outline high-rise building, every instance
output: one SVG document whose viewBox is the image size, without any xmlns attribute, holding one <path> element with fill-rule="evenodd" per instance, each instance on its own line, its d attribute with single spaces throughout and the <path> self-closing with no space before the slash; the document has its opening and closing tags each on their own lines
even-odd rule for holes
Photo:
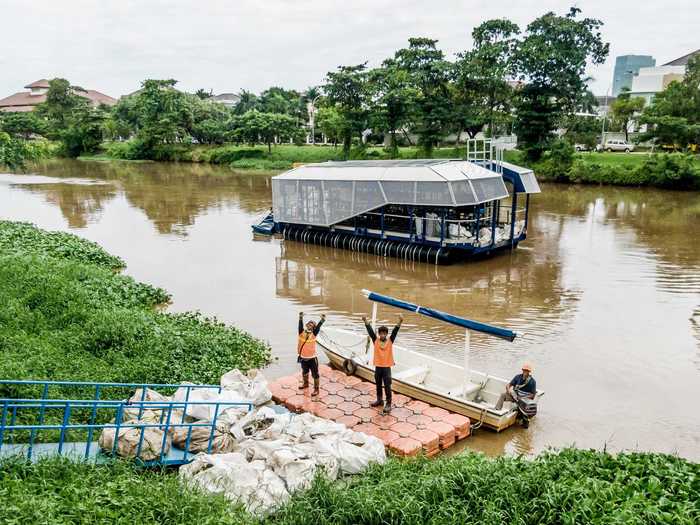
<svg viewBox="0 0 700 525">
<path fill-rule="evenodd" d="M 638 73 L 640 68 L 647 67 L 651 67 L 655 66 L 656 62 L 652 56 L 642 55 L 625 55 L 616 57 L 613 80 L 613 87 L 612 96 L 617 97 L 623 88 L 632 88 L 632 78 Z"/>
</svg>

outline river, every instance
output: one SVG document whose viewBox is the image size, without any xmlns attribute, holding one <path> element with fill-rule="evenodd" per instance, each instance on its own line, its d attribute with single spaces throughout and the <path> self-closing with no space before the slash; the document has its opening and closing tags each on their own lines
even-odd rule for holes
<svg viewBox="0 0 700 525">
<path fill-rule="evenodd" d="M 270 173 L 238 172 L 208 165 L 63 161 L 51 161 L 34 166 L 29 174 L 0 174 L 0 218 L 28 221 L 48 230 L 65 230 L 95 241 L 127 262 L 126 274 L 169 290 L 173 295 L 172 311 L 197 310 L 236 325 L 271 343 L 276 359 L 265 372 L 272 377 L 295 371 L 296 315 L 303 310 L 309 318 L 325 313 L 331 326 L 361 326 L 360 317 L 372 309 L 360 292 L 364 288 L 523 332 L 513 343 L 476 335 L 472 337 L 472 367 L 496 375 L 511 377 L 525 360 L 533 362 L 539 388 L 545 391 L 539 414 L 527 431 L 515 427 L 500 434 L 482 430 L 463 445 L 492 454 L 528 454 L 573 444 L 580 447 L 662 451 L 700 460 L 700 194 L 641 189 L 542 184 L 543 193 L 532 198 L 528 238 L 516 251 L 476 262 L 440 267 L 284 241 L 254 239 L 249 226 L 271 206 Z M 457 363 L 463 359 L 463 331 L 408 313 L 398 340 L 404 345 Z M 392 324 L 397 312 L 379 308 L 379 319 Z"/>
</svg>

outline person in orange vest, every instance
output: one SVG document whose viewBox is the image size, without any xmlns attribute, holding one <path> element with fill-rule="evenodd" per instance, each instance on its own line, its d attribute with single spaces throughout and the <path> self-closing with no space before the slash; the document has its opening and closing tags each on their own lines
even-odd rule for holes
<svg viewBox="0 0 700 525">
<path fill-rule="evenodd" d="M 319 376 L 319 368 L 318 359 L 316 355 L 316 338 L 325 320 L 325 315 L 322 314 L 319 323 L 309 320 L 304 327 L 303 312 L 300 311 L 298 325 L 298 339 L 297 350 L 298 356 L 297 361 L 301 364 L 302 374 L 302 382 L 299 387 L 300 391 L 309 387 L 309 373 L 310 371 L 314 381 L 314 388 L 311 396 L 317 396 L 319 392 L 320 381 Z"/>
<path fill-rule="evenodd" d="M 393 345 L 403 320 L 403 316 L 399 315 L 397 324 L 394 327 L 390 336 L 387 326 L 380 326 L 377 330 L 376 336 L 374 331 L 364 315 L 362 318 L 370 338 L 374 344 L 374 350 L 373 363 L 375 367 L 375 379 L 377 398 L 370 406 L 375 407 L 383 406 L 383 413 L 391 413 L 392 392 L 391 389 L 391 368 L 394 364 L 393 353 Z M 382 401 L 382 387 L 383 385 L 385 395 L 386 403 Z"/>
</svg>

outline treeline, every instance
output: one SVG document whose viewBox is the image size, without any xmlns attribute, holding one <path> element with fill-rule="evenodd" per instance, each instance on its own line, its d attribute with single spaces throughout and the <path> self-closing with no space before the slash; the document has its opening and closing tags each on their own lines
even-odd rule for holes
<svg viewBox="0 0 700 525">
<path fill-rule="evenodd" d="M 572 7 L 564 16 L 549 12 L 522 28 L 507 19 L 487 20 L 472 31 L 473 47 L 448 59 L 433 38 L 414 38 L 377 67 L 369 68 L 366 63 L 341 66 L 326 75 L 325 83 L 302 92 L 273 86 L 258 95 L 242 90 L 234 108 L 218 103 L 203 89 L 191 94 L 178 90 L 176 80 L 145 80 L 140 91 L 121 98 L 114 107 L 94 107 L 65 79 L 52 79 L 46 101 L 33 113 L 0 114 L 0 163 L 16 165 L 32 153 L 21 140 L 39 135 L 60 144 L 61 154 L 72 157 L 98 152 L 108 142 L 107 153 L 117 158 L 167 160 L 180 158 L 185 145 L 266 144 L 269 152 L 274 144 L 316 142 L 319 136 L 343 149 L 338 158 L 365 158 L 367 144 L 387 144 L 385 157 L 399 158 L 399 145 L 419 148 L 419 155 L 427 157 L 450 136 L 459 143 L 461 137 L 492 136 L 515 133 L 526 162 L 541 162 L 545 153 L 562 147 L 561 141 L 593 147 L 600 137 L 601 121 L 595 115 L 597 102 L 587 87 L 586 67 L 603 63 L 610 49 L 601 36 L 602 21 L 581 16 L 581 10 Z M 688 72 L 683 82 L 674 82 L 648 106 L 624 92 L 613 105 L 609 129 L 626 131 L 633 121 L 647 126 L 641 139 L 678 150 L 700 143 L 700 57 L 688 64 Z"/>
<path fill-rule="evenodd" d="M 256 96 L 244 91 L 236 107 L 230 109 L 209 99 L 205 91 L 189 94 L 176 89 L 176 80 L 145 80 L 140 91 L 122 98 L 114 108 L 91 107 L 78 88 L 63 79 L 51 80 L 47 102 L 34 113 L 3 118 L 3 128 L 17 135 L 37 134 L 60 142 L 65 155 L 75 156 L 96 151 L 104 140 L 129 139 L 131 158 L 150 158 L 160 145 L 194 142 L 202 144 L 304 142 L 311 126 L 330 141 L 342 144 L 345 158 L 353 146 L 364 147 L 370 129 L 376 142 L 388 134 L 390 149 L 395 155 L 399 142 L 416 139 L 425 156 L 431 156 L 433 149 L 449 134 L 473 136 L 484 129 L 488 136 L 514 130 L 529 157 L 536 160 L 554 139 L 554 132 L 564 116 L 578 108 L 588 96 L 585 72 L 587 64 L 601 64 L 608 55 L 608 44 L 602 41 L 600 20 L 581 17 L 577 7 L 562 16 L 549 11 L 522 29 L 507 19 L 488 20 L 473 30 L 473 48 L 457 54 L 453 60 L 448 60 L 435 39 L 413 38 L 378 67 L 370 70 L 366 63 L 342 66 L 327 74 L 325 84 L 302 93 L 275 87 Z"/>
</svg>

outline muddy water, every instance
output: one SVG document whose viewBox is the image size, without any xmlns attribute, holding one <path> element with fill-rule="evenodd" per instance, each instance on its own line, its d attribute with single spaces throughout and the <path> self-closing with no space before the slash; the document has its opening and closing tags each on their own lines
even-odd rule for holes
<svg viewBox="0 0 700 525">
<path fill-rule="evenodd" d="M 543 185 L 543 194 L 534 197 L 529 239 L 515 252 L 485 260 L 448 267 L 438 267 L 276 240 L 254 240 L 249 225 L 271 205 L 270 174 L 242 173 L 205 166 L 60 161 L 39 165 L 28 175 L 0 175 L 0 218 L 32 221 L 42 228 L 67 230 L 96 241 L 127 261 L 129 275 L 162 286 L 174 294 L 173 310 L 196 309 L 235 324 L 270 342 L 278 359 L 267 370 L 272 377 L 295 370 L 295 323 L 300 309 L 313 317 L 325 312 L 330 326 L 360 325 L 360 317 L 371 310 L 359 291 L 367 288 L 461 315 L 512 328 L 524 334 L 513 343 L 473 336 L 472 366 L 492 374 L 511 377 L 525 359 L 533 362 L 539 387 L 546 391 L 538 416 L 528 431 L 512 429 L 498 435 L 483 431 L 464 445 L 491 453 L 535 453 L 549 446 L 575 445 L 585 447 L 665 451 L 700 460 L 700 194 L 647 190 Z M 398 340 L 405 345 L 458 363 L 463 357 L 463 332 L 424 318 L 409 314 Z M 380 307 L 380 319 L 392 323 L 396 313 Z"/>
</svg>

